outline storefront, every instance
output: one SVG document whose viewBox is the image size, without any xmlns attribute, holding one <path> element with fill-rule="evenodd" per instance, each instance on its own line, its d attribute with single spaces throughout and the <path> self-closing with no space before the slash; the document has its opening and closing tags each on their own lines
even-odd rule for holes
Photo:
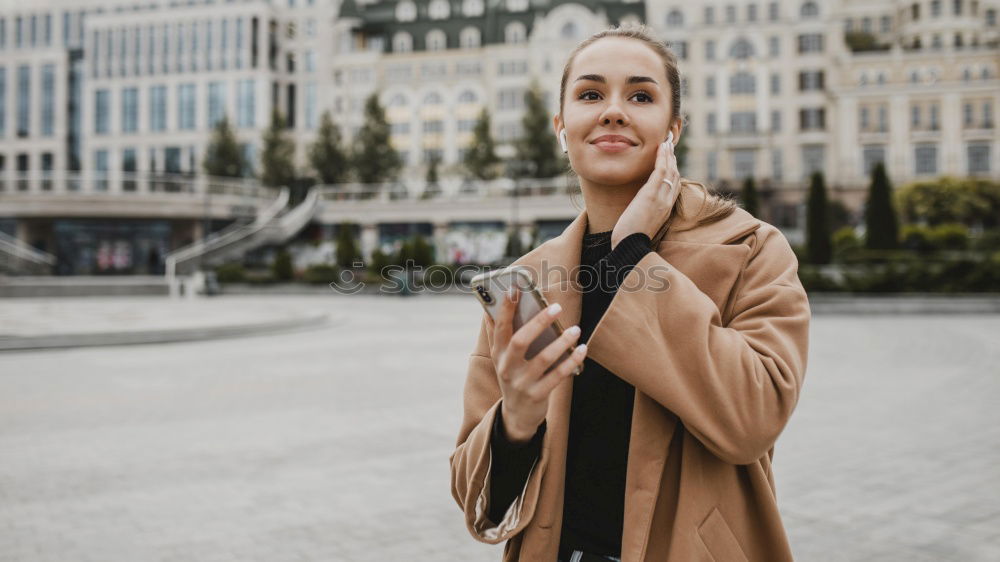
<svg viewBox="0 0 1000 562">
<path fill-rule="evenodd" d="M 162 275 L 164 271 L 164 259 L 170 248 L 171 224 L 166 220 L 57 219 L 53 221 L 53 231 L 55 238 L 55 252 L 58 261 L 55 270 L 56 275 Z"/>
</svg>

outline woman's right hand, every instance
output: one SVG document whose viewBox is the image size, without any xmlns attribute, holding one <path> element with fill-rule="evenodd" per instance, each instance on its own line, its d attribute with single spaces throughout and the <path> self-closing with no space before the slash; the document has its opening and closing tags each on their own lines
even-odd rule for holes
<svg viewBox="0 0 1000 562">
<path fill-rule="evenodd" d="M 524 358 L 530 344 L 553 322 L 560 312 L 560 306 L 555 304 L 537 314 L 513 333 L 512 321 L 519 296 L 518 288 L 512 287 L 503 300 L 496 321 L 487 315 L 488 328 L 493 332 L 492 358 L 498 374 L 502 395 L 502 419 L 507 439 L 514 443 L 524 443 L 531 439 L 546 416 L 550 392 L 582 366 L 586 353 L 586 345 L 582 344 L 576 347 L 571 354 L 549 372 L 544 373 L 565 351 L 573 346 L 580 336 L 580 326 L 573 326 L 529 360 Z"/>
</svg>

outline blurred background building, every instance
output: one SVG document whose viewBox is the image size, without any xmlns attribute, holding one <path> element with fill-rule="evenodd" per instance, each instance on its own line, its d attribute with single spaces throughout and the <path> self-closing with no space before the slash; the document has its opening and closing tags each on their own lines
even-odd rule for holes
<svg viewBox="0 0 1000 562">
<path fill-rule="evenodd" d="M 402 240 L 417 233 L 430 239 L 439 263 L 494 262 L 509 252 L 509 233 L 527 248 L 557 234 L 580 211 L 567 198 L 576 186 L 568 175 L 542 173 L 523 157 L 527 145 L 555 151 L 551 127 L 564 60 L 577 43 L 599 29 L 631 21 L 647 23 L 676 52 L 682 76 L 683 175 L 731 193 L 752 177 L 760 194 L 759 217 L 780 227 L 793 243 L 802 242 L 807 184 L 813 171 L 823 172 L 834 199 L 856 217 L 861 210 L 873 165 L 882 162 L 895 183 L 942 176 L 999 178 L 1000 145 L 993 113 L 1000 102 L 998 0 L 743 1 L 381 0 L 373 2 L 315 0 L 185 1 L 6 0 L 0 4 L 0 251 L 7 271 L 50 271 L 56 274 L 163 274 L 241 258 L 298 240 L 313 242 L 296 254 L 298 260 L 329 260 L 340 225 L 347 225 L 365 259 L 398 250 Z M 348 174 L 330 183 L 309 157 L 325 114 L 339 131 L 351 166 L 361 168 L 369 157 L 359 146 L 384 129 L 401 165 L 382 177 Z M 214 130 L 226 117 L 244 162 L 226 178 L 205 173 Z M 484 108 L 489 114 L 488 139 L 496 145 L 496 178 L 470 173 L 467 154 L 485 139 L 475 133 Z M 288 141 L 293 173 L 284 180 L 275 174 L 276 134 Z M 549 137 L 530 129 L 541 119 Z M 530 92 L 537 95 L 542 112 L 532 107 Z"/>
</svg>

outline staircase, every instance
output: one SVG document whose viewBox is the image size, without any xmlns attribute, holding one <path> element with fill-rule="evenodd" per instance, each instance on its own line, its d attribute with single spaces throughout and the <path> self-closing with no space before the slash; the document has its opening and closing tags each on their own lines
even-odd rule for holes
<svg viewBox="0 0 1000 562">
<path fill-rule="evenodd" d="M 49 275 L 56 262 L 56 256 L 39 250 L 18 239 L 0 231 L 0 273 L 15 275 Z"/>
<path fill-rule="evenodd" d="M 166 256 L 165 263 L 167 280 L 171 288 L 171 295 L 180 294 L 179 277 L 193 275 L 197 272 L 241 257 L 252 250 L 267 245 L 281 244 L 293 237 L 312 220 L 320 206 L 320 189 L 311 189 L 301 203 L 293 208 L 286 209 L 290 193 L 288 188 L 283 188 L 276 199 L 261 211 L 251 223 L 236 223 L 202 240 L 174 251 Z"/>
</svg>

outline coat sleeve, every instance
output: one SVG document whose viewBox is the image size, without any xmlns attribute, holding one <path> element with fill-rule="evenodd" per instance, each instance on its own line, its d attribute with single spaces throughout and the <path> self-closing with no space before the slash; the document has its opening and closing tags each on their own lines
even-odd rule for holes
<svg viewBox="0 0 1000 562">
<path fill-rule="evenodd" d="M 498 544 L 521 532 L 532 519 L 538 502 L 542 475 L 548 463 L 547 433 L 543 436 L 541 452 L 532 465 L 526 483 L 500 522 L 494 524 L 489 518 L 490 474 L 492 466 L 491 435 L 502 397 L 491 353 L 491 344 L 484 313 L 476 346 L 469 358 L 468 372 L 463 391 L 464 414 L 455 449 L 450 456 L 451 486 L 452 496 L 463 511 L 468 530 L 476 540 L 490 544 Z"/>
<path fill-rule="evenodd" d="M 797 276 L 798 261 L 781 231 L 765 223 L 757 230 L 755 242 L 737 283 L 729 323 L 723 326 L 718 306 L 686 276 L 655 251 L 645 255 L 629 274 L 588 341 L 588 355 L 678 416 L 686 428 L 718 458 L 732 464 L 749 464 L 766 455 L 785 426 L 797 402 L 806 368 L 810 311 L 806 293 Z M 635 349 L 643 350 L 637 359 Z"/>
</svg>

